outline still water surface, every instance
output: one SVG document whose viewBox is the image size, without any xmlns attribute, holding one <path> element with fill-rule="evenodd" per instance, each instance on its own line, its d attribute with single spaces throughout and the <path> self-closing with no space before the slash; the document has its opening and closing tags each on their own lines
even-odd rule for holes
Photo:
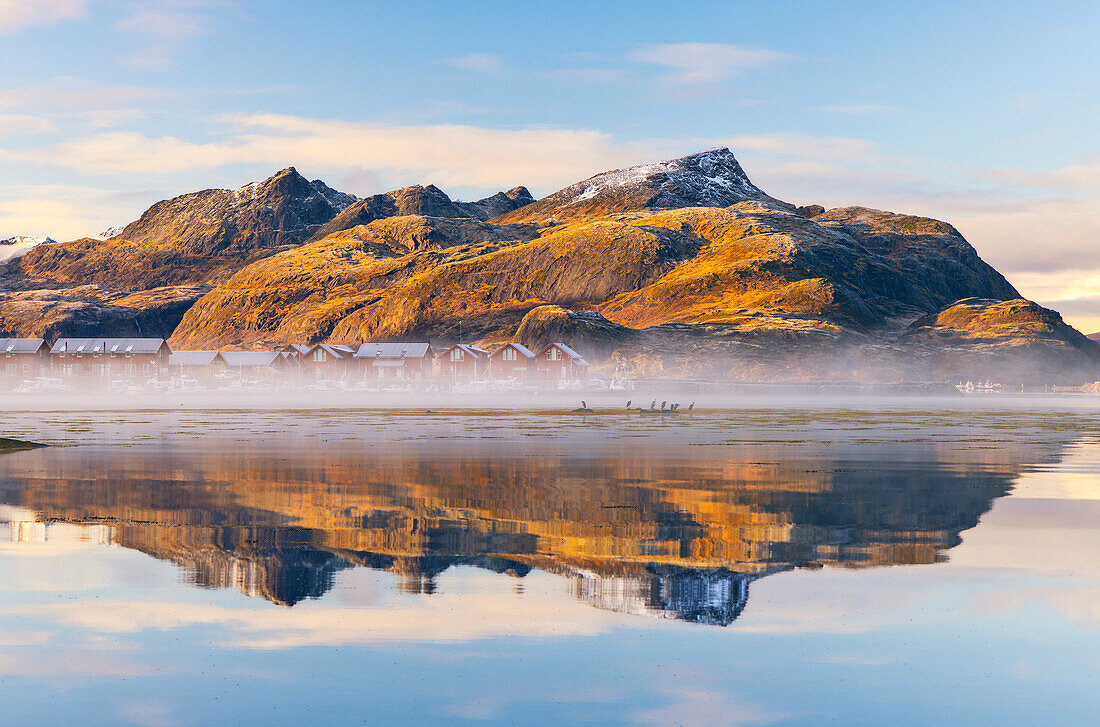
<svg viewBox="0 0 1100 727">
<path fill-rule="evenodd" d="M 0 456 L 0 688 L 5 723 L 113 725 L 560 723 L 631 724 L 1096 724 L 1100 702 L 1100 425 L 1094 409 L 774 410 L 703 412 L 663 418 L 622 413 L 583 417 L 544 412 L 296 411 L 24 413 L 8 416 L 4 433 L 56 446 Z"/>
</svg>

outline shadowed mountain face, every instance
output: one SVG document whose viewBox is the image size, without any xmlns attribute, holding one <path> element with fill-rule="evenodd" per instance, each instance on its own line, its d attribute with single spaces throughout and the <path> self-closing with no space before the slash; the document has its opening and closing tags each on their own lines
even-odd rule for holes
<svg viewBox="0 0 1100 727">
<path fill-rule="evenodd" d="M 406 592 L 431 594 L 438 588 L 435 576 L 457 564 L 523 577 L 534 567 L 570 579 L 575 597 L 594 606 L 622 612 L 722 625 L 732 622 L 746 606 L 751 581 L 785 569 L 935 563 L 960 541 L 960 532 L 975 526 L 993 500 L 1006 494 L 1024 462 L 1048 458 L 1047 450 L 1016 446 L 1004 452 L 957 450 L 928 443 L 903 448 L 842 446 L 780 459 L 767 447 L 745 451 L 737 458 L 714 457 L 691 460 L 660 455 L 661 445 L 614 444 L 602 455 L 495 446 L 376 445 L 366 460 L 358 446 L 221 446 L 214 443 L 153 449 L 54 448 L 0 458 L 0 503 L 34 511 L 38 521 L 110 526 L 110 541 L 183 566 L 189 582 L 201 587 L 232 587 L 286 606 L 325 594 L 341 569 L 360 566 L 396 572 Z"/>
</svg>

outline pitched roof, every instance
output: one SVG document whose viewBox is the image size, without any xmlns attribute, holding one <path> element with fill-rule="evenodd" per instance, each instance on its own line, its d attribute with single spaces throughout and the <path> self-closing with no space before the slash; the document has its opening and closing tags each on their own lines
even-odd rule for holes
<svg viewBox="0 0 1100 727">
<path fill-rule="evenodd" d="M 552 347 L 556 347 L 572 359 L 579 365 L 586 366 L 592 365 L 584 359 L 580 354 L 568 346 L 560 342 L 556 342 L 548 345 L 543 349 L 542 353 L 544 353 Z"/>
<path fill-rule="evenodd" d="M 169 360 L 169 366 L 207 366 L 211 364 L 219 352 L 215 350 L 200 350 L 198 351 L 175 351 L 170 353 Z"/>
<path fill-rule="evenodd" d="M 35 353 L 44 345 L 44 340 L 40 338 L 0 338 L 0 353 L 9 353 L 20 354 Z"/>
<path fill-rule="evenodd" d="M 288 346 L 283 348 L 292 348 L 301 356 L 307 356 L 318 348 L 325 350 L 328 354 L 338 359 L 352 356 L 356 353 L 353 347 L 341 344 L 314 344 L 310 345 L 294 344 Z"/>
<path fill-rule="evenodd" d="M 222 351 L 219 355 L 226 364 L 231 367 L 255 367 L 272 366 L 280 357 L 279 352 L 273 351 Z"/>
<path fill-rule="evenodd" d="M 54 342 L 50 353 L 126 353 L 155 354 L 166 344 L 163 338 L 59 338 Z"/>
<path fill-rule="evenodd" d="M 456 344 L 444 350 L 449 351 L 455 348 L 458 348 L 468 353 L 475 358 L 478 358 L 489 355 L 488 351 L 472 344 Z"/>
<path fill-rule="evenodd" d="M 355 354 L 355 358 L 391 359 L 412 358 L 422 358 L 429 354 L 429 343 L 377 343 L 369 342 L 361 344 L 358 350 Z"/>
<path fill-rule="evenodd" d="M 503 345 L 499 348 L 493 351 L 492 355 L 495 355 L 500 352 L 509 347 L 513 348 L 526 358 L 536 358 L 536 354 L 526 347 L 521 344 L 514 342 L 510 342 Z"/>
</svg>

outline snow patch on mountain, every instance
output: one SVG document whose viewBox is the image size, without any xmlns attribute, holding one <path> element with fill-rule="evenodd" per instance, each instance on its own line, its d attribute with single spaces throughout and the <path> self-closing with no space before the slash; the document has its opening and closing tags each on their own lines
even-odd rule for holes
<svg viewBox="0 0 1100 727">
<path fill-rule="evenodd" d="M 5 239 L 0 239 L 0 264 L 2 264 L 26 254 L 31 249 L 40 244 L 47 244 L 57 242 L 53 238 L 47 237 L 21 236 L 15 236 Z"/>
<path fill-rule="evenodd" d="M 110 226 L 101 232 L 99 235 L 95 236 L 95 239 L 106 240 L 118 237 L 123 231 L 123 227 L 117 226 Z"/>
<path fill-rule="evenodd" d="M 663 206 L 661 198 L 671 206 L 681 206 L 685 201 L 704 206 L 724 206 L 748 199 L 762 199 L 768 196 L 750 181 L 732 153 L 727 148 L 715 148 L 689 155 L 604 173 L 579 183 L 582 188 L 575 201 L 582 201 L 593 198 L 602 192 L 633 187 L 654 186 L 658 188 L 658 206 Z"/>
</svg>

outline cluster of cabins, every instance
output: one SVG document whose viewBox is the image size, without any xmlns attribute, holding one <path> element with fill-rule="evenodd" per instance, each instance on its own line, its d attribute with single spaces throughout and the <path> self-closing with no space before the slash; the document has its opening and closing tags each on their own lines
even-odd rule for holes
<svg viewBox="0 0 1100 727">
<path fill-rule="evenodd" d="M 470 344 L 455 344 L 437 349 L 427 342 L 389 342 L 352 345 L 329 344 L 289 345 L 266 351 L 228 351 L 216 350 L 172 351 L 165 340 L 157 338 L 59 338 L 51 344 L 40 338 L 0 339 L 0 381 L 9 386 L 43 377 L 90 380 L 135 382 L 185 380 L 204 384 L 222 380 L 285 381 L 293 380 L 375 382 L 385 385 L 432 381 L 455 383 L 479 381 L 507 381 L 550 384 L 587 381 L 590 365 L 579 353 L 563 343 L 549 343 L 537 353 L 518 343 L 510 342 L 489 350 Z"/>
</svg>

